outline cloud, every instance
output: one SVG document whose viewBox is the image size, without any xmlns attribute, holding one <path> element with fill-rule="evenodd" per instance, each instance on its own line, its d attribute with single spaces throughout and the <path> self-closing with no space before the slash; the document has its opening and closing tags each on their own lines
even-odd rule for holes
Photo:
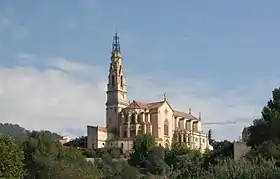
<svg viewBox="0 0 280 179">
<path fill-rule="evenodd" d="M 86 134 L 86 125 L 94 125 L 105 126 L 105 109 L 107 74 L 107 67 L 92 66 L 68 60 L 64 58 L 53 58 L 45 64 L 45 68 L 38 68 L 31 63 L 27 63 L 21 66 L 9 68 L 0 68 L 0 117 L 2 122 L 6 122 L 17 123 L 29 129 L 46 129 L 58 132 L 72 136 L 82 135 Z M 214 136 L 218 139 L 236 139 L 244 126 L 251 123 L 253 116 L 259 115 L 261 108 L 265 103 L 273 88 L 276 83 L 272 82 L 268 84 L 260 81 L 260 84 L 268 85 L 267 88 L 254 88 L 256 85 L 260 87 L 259 83 L 252 84 L 227 91 L 220 90 L 215 85 L 210 82 L 196 79 L 162 79 L 161 75 L 154 75 L 153 77 L 140 75 L 130 75 L 128 79 L 128 90 L 129 99 L 136 99 L 144 102 L 151 101 L 157 101 L 163 99 L 163 93 L 166 92 L 168 100 L 173 107 L 180 110 L 187 111 L 191 106 L 193 113 L 197 114 L 201 111 L 204 122 L 218 122 L 236 120 L 240 122 L 235 125 L 221 125 L 211 126 L 214 131 Z M 37 58 L 33 55 L 22 54 L 18 57 L 25 58 Z M 255 103 L 256 97 L 263 103 Z"/>
</svg>

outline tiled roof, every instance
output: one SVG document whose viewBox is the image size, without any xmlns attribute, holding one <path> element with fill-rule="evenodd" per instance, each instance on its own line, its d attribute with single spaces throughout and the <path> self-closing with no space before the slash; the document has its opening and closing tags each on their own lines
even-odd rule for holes
<svg viewBox="0 0 280 179">
<path fill-rule="evenodd" d="M 159 108 L 165 101 L 154 102 L 148 103 L 144 103 L 134 100 L 125 108 L 136 109 L 152 109 Z M 198 118 L 197 118 L 191 114 L 179 111 L 174 110 L 174 115 L 180 117 L 182 117 L 193 120 L 198 120 Z"/>
<path fill-rule="evenodd" d="M 137 109 L 149 109 L 158 108 L 160 105 L 164 103 L 164 101 L 156 102 L 148 103 L 144 103 L 137 101 L 133 100 L 126 108 Z"/>
<path fill-rule="evenodd" d="M 193 120 L 199 120 L 191 114 L 179 111 L 174 110 L 174 115 L 177 116 L 182 117 Z"/>
</svg>

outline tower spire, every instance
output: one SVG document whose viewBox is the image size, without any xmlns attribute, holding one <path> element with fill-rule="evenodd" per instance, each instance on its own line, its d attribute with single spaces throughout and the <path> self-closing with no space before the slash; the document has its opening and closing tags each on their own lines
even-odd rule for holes
<svg viewBox="0 0 280 179">
<path fill-rule="evenodd" d="M 166 101 L 166 93 L 164 93 L 163 98 L 164 96 L 164 101 Z"/>
<path fill-rule="evenodd" d="M 116 52 L 120 52 L 120 46 L 119 37 L 117 32 L 117 28 L 116 31 L 113 37 L 112 50 L 112 51 Z"/>
</svg>

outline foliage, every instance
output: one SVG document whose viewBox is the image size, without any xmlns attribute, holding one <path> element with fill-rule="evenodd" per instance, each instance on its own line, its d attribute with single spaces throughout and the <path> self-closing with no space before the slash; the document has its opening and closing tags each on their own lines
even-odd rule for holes
<svg viewBox="0 0 280 179">
<path fill-rule="evenodd" d="M 248 145 L 252 147 L 253 148 L 257 148 L 258 146 L 263 144 L 263 142 L 271 140 L 274 143 L 279 144 L 280 142 L 280 112 L 280 88 L 276 88 L 272 93 L 272 99 L 268 101 L 266 106 L 263 108 L 262 112 L 262 116 L 260 119 L 256 119 L 253 123 L 253 125 L 249 127 L 248 132 L 249 134 Z"/>
<path fill-rule="evenodd" d="M 0 123 L 0 133 L 11 136 L 16 137 L 25 137 L 31 132 L 23 128 L 16 124 L 2 123 Z"/>
<path fill-rule="evenodd" d="M 36 131 L 30 131 L 22 127 L 17 124 L 4 123 L 0 123 L 0 134 L 3 134 L 17 138 L 18 140 L 22 140 L 25 139 L 34 132 L 38 132 Z M 40 132 L 45 132 L 49 133 L 55 137 L 57 139 L 59 139 L 61 136 L 59 134 L 50 132 L 51 131 L 42 131 Z"/>
<path fill-rule="evenodd" d="M 24 172 L 23 168 L 23 164 L 24 165 L 22 161 L 24 156 L 22 151 L 16 143 L 14 139 L 8 136 L 4 135 L 0 135 L 0 178 L 8 179 L 13 178 L 17 179 L 22 178 Z"/>
<path fill-rule="evenodd" d="M 24 162 L 27 173 L 25 177 L 27 179 L 35 178 L 57 178 L 61 179 L 72 178 L 94 178 L 92 177 L 98 178 L 97 171 L 93 164 L 86 162 L 85 158 L 79 150 L 72 148 L 67 148 L 62 146 L 59 142 L 55 140 L 54 136 L 50 133 L 46 132 L 35 132 L 30 135 L 29 139 L 23 142 L 22 146 L 25 156 Z"/>
<path fill-rule="evenodd" d="M 210 145 L 212 145 L 212 144 L 214 141 L 212 137 L 212 129 L 209 129 L 208 134 L 208 140 Z"/>
<path fill-rule="evenodd" d="M 64 146 L 76 147 L 77 149 L 77 147 L 82 148 L 86 148 L 87 146 L 87 137 L 85 136 L 81 136 L 83 137 L 79 137 L 72 140 L 64 144 Z"/>
<path fill-rule="evenodd" d="M 280 177 L 280 168 L 276 167 L 271 161 L 267 161 L 263 160 L 262 162 L 256 161 L 248 161 L 244 160 L 238 161 L 228 160 L 222 162 L 218 165 L 212 167 L 209 171 L 204 178 L 214 178 L 221 179 L 225 178 L 238 179 L 254 179 L 258 178 L 269 179 L 275 179 Z"/>
<path fill-rule="evenodd" d="M 145 135 L 136 136 L 133 143 L 133 153 L 132 153 L 130 162 L 136 166 L 143 167 L 145 167 L 145 161 L 147 160 L 149 153 L 150 149 L 156 146 L 155 138 L 151 135 L 149 134 L 145 134 Z"/>
<path fill-rule="evenodd" d="M 206 152 L 204 155 L 204 162 L 203 167 L 207 169 L 210 165 L 214 165 L 218 164 L 219 161 L 224 160 L 230 158 L 231 160 L 234 156 L 233 145 L 233 143 L 229 141 L 224 140 L 226 141 L 214 141 L 212 142 L 212 146 L 214 150 L 210 151 L 206 151 Z"/>
<path fill-rule="evenodd" d="M 208 134 L 209 140 L 214 150 L 201 154 L 199 150 L 193 150 L 189 148 L 185 144 L 177 142 L 177 135 L 174 133 L 172 145 L 170 149 L 166 149 L 156 145 L 156 141 L 154 137 L 150 135 L 146 135 L 136 136 L 133 143 L 133 151 L 128 161 L 124 156 L 121 149 L 117 148 L 86 149 L 86 137 L 81 137 L 74 140 L 63 146 L 57 140 L 59 135 L 48 131 L 32 132 L 25 130 L 17 125 L 3 124 L 0 125 L 0 132 L 8 135 L 0 135 L 0 178 L 10 179 L 11 178 L 18 178 L 31 179 L 35 178 L 46 179 L 100 179 L 167 179 L 228 179 L 247 179 L 264 178 L 269 179 L 280 178 L 280 90 L 276 88 L 273 92 L 273 97 L 262 110 L 262 117 L 255 120 L 252 126 L 245 129 L 248 134 L 248 143 L 251 147 L 250 151 L 242 160 L 234 161 L 233 143 L 229 141 L 216 141 L 212 139 L 212 132 L 210 129 Z M 86 161 L 86 157 L 91 158 L 91 162 Z M 17 133 L 15 129 L 19 129 Z"/>
<path fill-rule="evenodd" d="M 147 159 L 145 161 L 145 167 L 149 173 L 151 173 L 155 175 L 164 175 L 168 173 L 169 171 L 169 167 L 165 162 L 165 153 L 166 153 L 164 148 L 162 147 L 154 147 L 149 150 Z"/>
</svg>

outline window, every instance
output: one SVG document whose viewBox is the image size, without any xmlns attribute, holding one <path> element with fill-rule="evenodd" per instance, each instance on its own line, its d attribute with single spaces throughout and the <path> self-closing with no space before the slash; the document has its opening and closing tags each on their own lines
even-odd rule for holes
<svg viewBox="0 0 280 179">
<path fill-rule="evenodd" d="M 123 76 L 121 76 L 120 79 L 121 83 L 121 87 L 123 87 Z"/>
<path fill-rule="evenodd" d="M 115 84 L 115 76 L 113 74 L 111 77 L 111 83 L 113 87 Z"/>
<path fill-rule="evenodd" d="M 205 143 L 205 139 L 203 139 L 202 142 Z"/>
<path fill-rule="evenodd" d="M 131 123 L 134 124 L 136 123 L 136 114 L 132 114 L 131 117 Z"/>
<path fill-rule="evenodd" d="M 164 135 L 167 136 L 169 135 L 169 124 L 167 118 L 164 123 Z"/>
<path fill-rule="evenodd" d="M 124 148 L 124 144 L 122 142 L 121 144 L 121 148 L 123 149 Z"/>
</svg>

